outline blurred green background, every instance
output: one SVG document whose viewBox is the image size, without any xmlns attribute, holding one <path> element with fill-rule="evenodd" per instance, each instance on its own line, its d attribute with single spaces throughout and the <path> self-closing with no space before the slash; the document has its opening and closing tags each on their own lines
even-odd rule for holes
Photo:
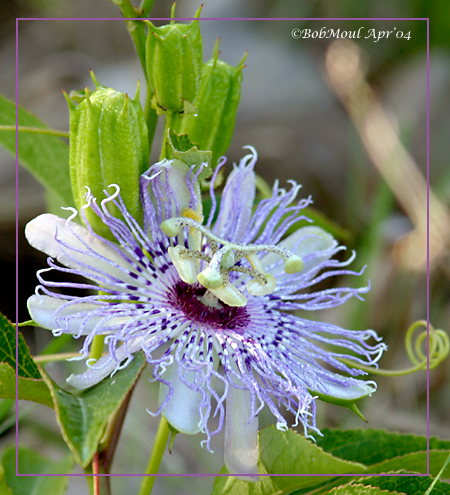
<svg viewBox="0 0 450 495">
<path fill-rule="evenodd" d="M 259 152 L 258 171 L 270 185 L 278 177 L 283 185 L 289 178 L 303 184 L 303 196 L 313 195 L 314 206 L 349 235 L 343 242 L 359 253 L 353 267 L 358 270 L 367 263 L 369 267 L 360 279 L 332 280 L 331 284 L 364 285 L 370 277 L 372 289 L 365 302 L 355 301 L 333 311 L 310 315 L 354 329 L 371 327 L 381 335 L 390 348 L 379 364 L 384 368 L 410 368 L 404 345 L 405 331 L 411 323 L 427 315 L 426 272 L 402 269 L 391 255 L 394 244 L 411 229 L 412 224 L 371 162 L 345 110 L 325 80 L 324 58 L 332 39 L 292 39 L 292 28 L 331 29 L 397 29 L 411 32 L 411 39 L 358 40 L 368 81 L 388 115 L 394 117 L 403 143 L 422 173 L 426 175 L 427 140 L 426 123 L 427 105 L 426 22 L 417 20 L 332 21 L 292 20 L 234 21 L 203 21 L 204 59 L 209 59 L 216 38 L 221 36 L 221 58 L 234 65 L 248 49 L 242 93 L 235 134 L 228 154 L 229 164 L 243 156 L 242 146 L 252 144 Z M 56 129 L 68 130 L 68 111 L 61 91 L 91 86 L 88 69 L 94 69 L 100 83 L 134 95 L 137 78 L 143 78 L 130 38 L 122 21 L 30 21 L 19 22 L 19 104 Z M 448 207 L 450 196 L 450 139 L 450 51 L 449 37 L 450 13 L 446 0 L 346 1 L 251 0 L 204 0 L 203 17 L 334 17 L 430 17 L 430 184 L 442 203 Z M 362 403 L 361 409 L 368 421 L 367 426 L 349 411 L 319 403 L 318 407 L 318 427 L 347 428 L 371 427 L 426 435 L 426 372 L 420 372 L 411 376 L 378 380 L 378 394 Z M 0 4 L 0 92 L 13 100 L 15 93 L 15 17 L 121 17 L 117 7 L 107 0 L 45 0 L 23 1 L 4 0 Z M 144 410 L 156 410 L 156 389 L 142 377 L 133 398 L 113 471 L 117 473 L 138 473 L 144 471 L 158 422 Z M 23 236 L 24 224 L 45 209 L 45 197 L 39 185 L 24 169 L 19 169 L 19 321 L 27 320 L 26 299 L 35 290 L 35 271 L 45 265 L 45 257 L 28 246 Z M 0 269 L 9 287 L 15 276 L 15 161 L 0 149 Z M 21 405 L 20 442 L 57 459 L 66 449 L 51 412 L 44 406 Z M 215 473 L 222 467 L 222 436 L 213 442 L 214 455 L 200 448 L 200 436 L 188 438 L 178 436 L 172 454 L 164 457 L 162 473 Z M 450 439 L 448 416 L 450 393 L 448 384 L 450 360 L 430 373 L 430 434 Z M 430 320 L 433 325 L 448 330 L 450 283 L 447 256 L 430 272 Z M 154 494 L 208 494 L 212 486 L 212 479 L 168 477 L 158 480 Z M 49 341 L 51 335 L 43 330 L 25 331 L 32 353 L 38 353 Z M 14 291 L 5 290 L 0 300 L 0 310 L 15 321 Z M 117 493 L 135 492 L 140 479 L 123 477 L 114 479 Z M 187 0 L 177 4 L 177 17 L 193 17 L 199 3 Z M 170 3 L 156 0 L 152 17 L 169 17 Z M 66 365 L 46 367 L 61 384 L 70 371 Z M 15 440 L 10 421 L 1 428 L 0 446 Z M 83 478 L 72 478 L 68 493 L 87 493 Z M 79 343 L 69 341 L 62 350 L 78 350 Z M 261 425 L 273 423 L 269 414 L 261 414 Z M 152 160 L 157 160 L 158 146 L 154 145 Z"/>
</svg>

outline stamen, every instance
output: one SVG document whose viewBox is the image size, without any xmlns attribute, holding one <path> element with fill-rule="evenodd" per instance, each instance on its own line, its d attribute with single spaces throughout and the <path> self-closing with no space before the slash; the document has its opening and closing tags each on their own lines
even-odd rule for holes
<svg viewBox="0 0 450 495">
<path fill-rule="evenodd" d="M 195 247 L 199 247 L 199 240 L 203 234 L 208 240 L 213 254 L 211 258 L 204 254 L 198 249 L 188 249 L 179 245 L 174 248 L 169 248 L 169 254 L 182 280 L 191 284 L 196 280 L 223 302 L 231 306 L 244 306 L 247 301 L 245 297 L 229 280 L 229 274 L 232 270 L 250 275 L 253 279 L 247 282 L 246 287 L 250 294 L 260 296 L 272 293 L 277 285 L 274 276 L 266 273 L 261 260 L 256 253 L 264 251 L 279 255 L 285 261 L 285 271 L 290 274 L 300 272 L 303 268 L 303 262 L 301 258 L 284 248 L 267 244 L 250 244 L 246 245 L 230 242 L 220 237 L 198 222 L 203 220 L 203 215 L 189 208 L 184 208 L 182 217 L 173 217 L 162 222 L 161 229 L 167 236 L 174 237 L 180 235 L 183 228 L 189 228 L 189 247 Z M 194 258 L 205 260 L 208 264 L 198 275 Z M 252 268 L 235 265 L 245 256 Z M 194 246 L 190 242 L 195 239 Z"/>
<path fill-rule="evenodd" d="M 270 274 L 265 274 L 265 283 L 261 284 L 260 280 L 254 279 L 247 282 L 246 287 L 249 293 L 256 296 L 260 296 L 270 294 L 275 290 L 276 284 L 276 280 L 274 276 Z"/>
<path fill-rule="evenodd" d="M 220 287 L 216 289 L 210 289 L 210 292 L 214 294 L 217 298 L 229 306 L 238 307 L 242 307 L 246 305 L 247 301 L 246 297 L 237 289 L 234 285 L 227 281 Z"/>
<path fill-rule="evenodd" d="M 224 281 L 220 271 L 211 266 L 209 266 L 197 275 L 197 279 L 202 286 L 209 289 L 216 289 L 224 285 Z"/>
<path fill-rule="evenodd" d="M 187 283 L 192 284 L 196 281 L 197 271 L 195 260 L 191 257 L 188 258 L 184 256 L 182 258 L 181 253 L 185 248 L 178 246 L 168 248 L 168 253 L 172 262 L 176 269 L 181 279 L 182 280 Z"/>
</svg>

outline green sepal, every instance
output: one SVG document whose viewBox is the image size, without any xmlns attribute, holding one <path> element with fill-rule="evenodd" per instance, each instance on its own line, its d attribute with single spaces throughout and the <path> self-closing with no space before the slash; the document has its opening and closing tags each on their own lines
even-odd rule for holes
<svg viewBox="0 0 450 495">
<path fill-rule="evenodd" d="M 242 74 L 243 64 L 246 54 L 236 68 L 218 59 L 218 44 L 217 42 L 212 59 L 203 65 L 200 86 L 194 102 L 196 112 L 177 116 L 173 125 L 174 130 L 180 134 L 187 133 L 192 141 L 198 144 L 199 149 L 212 151 L 212 167 L 216 167 L 218 159 L 225 154 L 230 144 L 233 134 L 238 106 L 241 94 Z"/>
<path fill-rule="evenodd" d="M 309 391 L 320 400 L 324 402 L 343 407 L 347 408 L 353 412 L 365 422 L 367 423 L 367 421 L 360 411 L 356 404 L 356 400 L 359 400 L 360 398 L 353 400 L 349 400 L 341 399 L 330 396 L 325 395 L 314 391 L 315 392 Z"/>
<path fill-rule="evenodd" d="M 195 166 L 193 171 L 195 174 L 201 164 L 206 164 L 203 168 L 202 172 L 199 174 L 198 181 L 201 181 L 211 176 L 212 172 L 211 164 L 212 156 L 212 151 L 200 151 L 196 144 L 191 142 L 188 135 L 186 134 L 179 135 L 170 129 L 169 128 L 167 136 L 167 154 L 168 158 L 175 158 L 185 163 L 189 167 Z"/>
<path fill-rule="evenodd" d="M 28 320 L 17 324 L 18 327 L 22 327 L 33 326 L 39 327 L 39 323 L 38 325 L 34 320 Z"/>
<path fill-rule="evenodd" d="M 178 113 L 184 111 L 186 101 L 192 104 L 194 100 L 200 83 L 202 59 L 202 40 L 198 18 L 187 24 L 180 24 L 173 21 L 169 24 L 157 27 L 150 21 L 146 21 L 148 32 L 146 44 L 146 58 L 148 82 L 154 94 L 152 105 L 159 115 L 168 112 Z M 200 14 L 200 8 L 196 14 L 196 19 Z"/>
<path fill-rule="evenodd" d="M 365 422 L 367 423 L 367 421 L 359 409 L 356 405 L 356 402 L 361 399 L 370 395 L 376 390 L 368 391 L 367 394 L 361 396 L 356 399 L 349 399 L 337 398 L 333 396 L 329 396 L 316 391 L 309 390 L 309 392 L 323 402 L 343 407 L 347 408 L 353 412 Z"/>
</svg>

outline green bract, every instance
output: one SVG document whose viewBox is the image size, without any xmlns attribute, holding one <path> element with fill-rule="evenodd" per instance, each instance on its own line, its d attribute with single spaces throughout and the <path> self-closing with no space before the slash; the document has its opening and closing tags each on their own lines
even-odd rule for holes
<svg viewBox="0 0 450 495">
<path fill-rule="evenodd" d="M 241 93 L 242 73 L 243 64 L 246 57 L 246 53 L 236 68 L 218 59 L 218 42 L 216 44 L 212 58 L 203 65 L 200 86 L 194 102 L 197 113 L 178 117 L 173 123 L 173 129 L 179 134 L 187 133 L 191 141 L 197 145 L 200 150 L 212 151 L 212 168 L 216 166 L 219 158 L 225 154 L 230 144 L 234 129 L 237 110 Z"/>
<path fill-rule="evenodd" d="M 142 109 L 139 102 L 139 88 L 133 100 L 123 93 L 100 85 L 92 73 L 96 89 L 90 96 L 86 88 L 85 97 L 78 106 L 66 95 L 70 113 L 70 174 L 76 206 L 79 210 L 85 203 L 84 197 L 88 187 L 98 200 L 105 198 L 104 190 L 111 184 L 117 184 L 120 188 L 121 196 L 130 214 L 139 220 L 142 216 L 141 205 L 139 198 L 139 177 L 147 169 L 149 156 L 147 130 Z M 111 233 L 89 208 L 85 212 L 88 220 L 97 233 L 106 237 L 111 237 Z M 107 205 L 113 215 L 119 215 L 117 208 L 111 202 Z M 110 189 L 111 194 L 115 191 Z"/>
<path fill-rule="evenodd" d="M 196 95 L 200 80 L 202 60 L 202 41 L 198 19 L 188 24 L 179 24 L 172 20 L 170 24 L 156 27 L 149 21 L 145 21 L 148 26 L 148 33 L 146 45 L 146 57 L 148 80 L 153 93 L 152 105 L 160 115 L 166 112 L 193 111 L 192 103 Z M 194 17 L 199 18 L 201 8 Z"/>
</svg>

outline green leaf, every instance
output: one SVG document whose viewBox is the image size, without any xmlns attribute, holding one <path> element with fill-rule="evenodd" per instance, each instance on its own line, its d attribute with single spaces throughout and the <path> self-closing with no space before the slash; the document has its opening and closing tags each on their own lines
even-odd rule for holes
<svg viewBox="0 0 450 495">
<path fill-rule="evenodd" d="M 345 431 L 341 430 L 337 430 L 323 429 L 322 432 L 324 436 L 317 438 L 317 445 L 333 455 L 351 461 L 356 461 L 361 462 L 369 466 L 392 458 L 419 451 L 426 451 L 427 445 L 426 437 L 409 434 L 390 433 L 383 430 L 368 429 L 364 430 L 358 429 Z M 442 440 L 432 437 L 430 439 L 430 449 L 443 450 L 450 450 L 450 441 Z"/>
<path fill-rule="evenodd" d="M 49 407 L 53 408 L 53 401 L 48 387 L 42 378 L 39 379 L 19 377 L 18 383 L 19 393 L 19 400 L 27 400 L 43 404 Z M 16 379 L 15 370 L 8 364 L 4 363 L 0 363 L 0 397 L 4 399 L 16 399 Z"/>
<path fill-rule="evenodd" d="M 172 151 L 176 151 L 183 152 L 189 151 L 192 147 L 197 145 L 190 141 L 188 134 L 176 134 L 173 130 L 169 129 L 169 142 L 172 148 Z"/>
<path fill-rule="evenodd" d="M 19 346 L 18 351 L 19 358 L 18 367 L 18 373 L 19 399 L 28 400 L 46 405 L 53 408 L 53 402 L 47 386 L 43 380 L 38 367 L 32 358 L 29 349 L 24 340 L 23 336 L 19 332 L 18 337 L 18 342 Z M 0 398 L 5 399 L 16 399 L 16 378 L 15 374 L 16 366 L 16 334 L 14 326 L 4 316 L 0 314 Z"/>
<path fill-rule="evenodd" d="M 402 456 L 395 457 L 369 467 L 368 472 L 373 473 L 385 473 L 391 471 L 396 471 L 402 469 L 413 472 L 427 474 L 427 454 L 426 450 L 421 452 L 410 453 Z M 449 454 L 449 450 L 430 450 L 429 454 L 430 476 L 436 476 L 444 464 Z M 444 479 L 450 477 L 450 466 L 447 467 L 442 475 Z"/>
<path fill-rule="evenodd" d="M 66 206 L 73 206 L 74 202 L 71 187 L 69 172 L 69 152 L 68 147 L 59 137 L 48 135 L 19 132 L 19 162 L 39 180 L 45 188 L 50 190 L 57 194 L 60 200 L 60 204 Z M 16 125 L 16 110 L 15 103 L 6 99 L 0 95 L 0 125 Z M 0 130 L 0 143 L 9 153 L 15 157 L 16 151 L 16 132 Z M 19 125 L 23 126 L 43 128 L 49 128 L 33 115 L 19 108 Z"/>
<path fill-rule="evenodd" d="M 96 451 L 99 442 L 109 419 L 120 407 L 124 399 L 135 383 L 146 362 L 143 353 L 136 353 L 131 363 L 124 369 L 118 372 L 111 378 L 106 378 L 95 386 L 82 391 L 69 392 L 59 387 L 47 374 L 43 373 L 44 379 L 49 387 L 54 401 L 58 422 L 64 439 L 74 455 L 77 462 L 83 467 L 88 465 Z"/>
<path fill-rule="evenodd" d="M 193 171 L 195 174 L 201 164 L 206 163 L 202 171 L 199 175 L 198 180 L 201 181 L 211 176 L 212 172 L 211 166 L 212 156 L 212 151 L 200 151 L 197 146 L 191 142 L 187 134 L 178 135 L 169 128 L 167 143 L 167 156 L 170 158 L 174 158 L 184 162 L 188 167 L 196 166 Z"/>
<path fill-rule="evenodd" d="M 332 495 L 386 495 L 390 493 L 393 494 L 394 492 L 382 490 L 378 487 L 366 486 L 362 484 L 348 484 L 338 487 L 334 488 L 330 491 L 325 493 Z M 399 492 L 395 492 L 395 494 L 399 494 Z"/>
<path fill-rule="evenodd" d="M 427 490 L 433 481 L 433 479 L 429 477 L 417 476 L 396 476 L 371 477 L 360 478 L 356 483 L 360 484 L 368 485 L 392 492 L 400 493 L 404 493 L 407 495 L 423 495 Z M 450 495 L 450 484 L 444 482 L 438 481 L 432 489 L 431 495 Z M 397 474 L 401 473 L 404 474 L 407 472 L 403 470 L 395 473 Z"/>
<path fill-rule="evenodd" d="M 4 478 L 7 486 L 11 487 L 13 495 L 63 495 L 67 488 L 68 476 L 16 476 L 16 450 L 15 446 L 9 446 L 3 452 L 1 461 L 4 469 Z M 57 461 L 50 460 L 41 454 L 30 449 L 19 447 L 18 454 L 18 470 L 19 474 L 70 474 L 73 468 L 74 462 L 73 456 L 70 454 Z"/>
<path fill-rule="evenodd" d="M 248 483 L 232 477 L 228 478 L 222 477 L 216 478 L 213 490 L 213 495 L 278 495 L 289 494 L 295 490 L 316 487 L 332 480 L 338 475 L 352 473 L 363 473 L 367 469 L 363 464 L 346 461 L 333 456 L 325 452 L 313 443 L 297 433 L 291 430 L 284 432 L 278 430 L 274 427 L 269 427 L 260 431 L 260 443 L 259 448 L 260 452 L 258 469 L 260 474 L 323 474 L 329 476 L 283 476 L 261 477 L 261 481 L 254 483 Z M 227 472 L 224 468 L 221 472 Z"/>
<path fill-rule="evenodd" d="M 4 316 L 0 313 L 0 362 L 8 363 L 14 370 L 16 367 L 16 333 L 15 328 L 11 322 Z M 41 375 L 37 366 L 32 358 L 29 350 L 21 334 L 19 333 L 18 343 L 19 345 L 19 354 L 18 372 L 19 376 L 30 378 L 40 379 Z"/>
</svg>

